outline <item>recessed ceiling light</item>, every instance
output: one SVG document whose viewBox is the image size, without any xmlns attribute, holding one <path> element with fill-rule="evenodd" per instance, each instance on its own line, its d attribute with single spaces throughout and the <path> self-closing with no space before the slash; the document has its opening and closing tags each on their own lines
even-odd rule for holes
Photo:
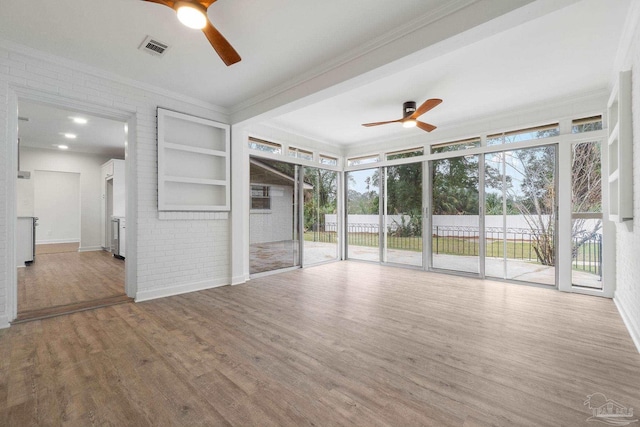
<svg viewBox="0 0 640 427">
<path fill-rule="evenodd" d="M 72 139 L 76 139 L 77 137 L 77 135 L 75 134 L 69 133 L 65 133 L 63 134 L 65 138 Z"/>
<path fill-rule="evenodd" d="M 69 147 L 65 145 L 57 145 L 58 148 L 62 150 L 67 150 Z"/>
<path fill-rule="evenodd" d="M 70 117 L 73 122 L 77 124 L 85 124 L 89 121 L 85 118 L 81 117 Z"/>
</svg>

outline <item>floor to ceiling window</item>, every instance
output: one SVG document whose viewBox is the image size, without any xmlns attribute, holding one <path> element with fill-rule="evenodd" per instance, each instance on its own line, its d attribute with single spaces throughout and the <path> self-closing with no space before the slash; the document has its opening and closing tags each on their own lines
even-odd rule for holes
<svg viewBox="0 0 640 427">
<path fill-rule="evenodd" d="M 303 266 L 329 261 L 336 260 L 339 254 L 338 190 L 338 173 L 330 170 L 304 166 L 304 190 L 303 211 L 304 225 Z"/>
<path fill-rule="evenodd" d="M 348 258 L 355 259 L 380 262 L 380 168 L 374 168 L 350 172 L 346 173 L 347 187 L 346 203 L 347 215 L 346 227 L 348 247 Z"/>
<path fill-rule="evenodd" d="M 574 291 L 586 293 L 605 290 L 602 279 L 602 234 L 603 223 L 600 145 L 603 136 L 601 116 L 597 116 L 444 143 L 421 147 L 347 158 L 344 175 L 339 172 L 338 159 L 303 149 L 250 139 L 250 149 L 269 152 L 268 158 L 281 154 L 288 162 L 251 158 L 251 273 L 314 264 L 344 258 L 401 265 L 530 283 L 557 286 L 561 276 L 566 290 L 569 271 Z M 562 225 L 567 229 L 571 218 L 571 243 L 568 232 L 558 234 L 558 205 L 562 206 Z M 571 212 L 564 197 L 559 203 L 557 193 L 567 194 L 571 191 Z M 572 129 L 573 136 L 560 133 L 560 129 Z M 558 175 L 558 158 L 566 163 Z M 338 209 L 342 200 L 346 207 Z M 570 246 L 572 262 L 568 261 Z"/>
<path fill-rule="evenodd" d="M 466 155 L 431 161 L 431 169 L 432 189 L 431 193 L 432 267 L 436 269 L 442 269 L 479 274 L 480 217 L 479 212 L 479 155 Z M 442 152 L 449 151 L 448 147 L 436 148 L 433 152 Z"/>
<path fill-rule="evenodd" d="M 422 171 L 423 165 L 421 162 L 385 167 L 383 171 L 385 176 L 384 221 L 383 262 L 416 266 L 422 266 L 423 262 L 422 250 L 423 244 L 422 236 L 423 224 L 423 207 L 422 187 L 423 175 Z"/>
<path fill-rule="evenodd" d="M 572 217 L 571 241 L 572 271 L 572 285 L 581 287 L 595 289 L 603 289 L 602 270 L 603 226 L 602 221 L 602 174 L 601 145 L 599 141 L 588 141 L 572 143 L 571 155 L 571 195 Z M 572 134 L 581 134 L 602 129 L 602 121 L 600 116 L 596 116 L 572 121 Z"/>
<path fill-rule="evenodd" d="M 552 285 L 556 285 L 556 197 L 556 145 L 549 145 L 536 147 L 503 151 L 485 154 L 485 228 L 486 242 L 485 273 L 486 277 L 492 277 Z"/>
<path fill-rule="evenodd" d="M 293 164 L 267 159 L 250 158 L 250 193 L 251 197 L 250 216 L 250 273 L 252 274 L 292 267 L 300 266 L 300 242 L 298 229 L 299 215 L 298 203 L 299 193 L 298 187 L 300 167 Z"/>
</svg>

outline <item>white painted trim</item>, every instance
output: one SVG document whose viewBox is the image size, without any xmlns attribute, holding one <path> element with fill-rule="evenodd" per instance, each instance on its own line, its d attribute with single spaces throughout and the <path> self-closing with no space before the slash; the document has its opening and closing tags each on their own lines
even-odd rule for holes
<svg viewBox="0 0 640 427">
<path fill-rule="evenodd" d="M 8 123 L 10 128 L 15 120 L 17 131 L 17 107 L 19 98 L 47 103 L 57 107 L 79 109 L 106 118 L 127 122 L 128 126 L 128 138 L 125 147 L 125 159 L 126 175 L 135 179 L 129 179 L 126 185 L 127 200 L 125 216 L 128 224 L 128 230 L 126 242 L 126 251 L 128 260 L 125 264 L 125 291 L 129 297 L 135 297 L 137 290 L 137 191 L 138 184 L 137 180 L 136 149 L 137 125 L 136 110 L 129 111 L 72 99 L 21 86 L 15 86 L 9 85 L 9 105 L 11 109 L 12 97 L 15 98 L 16 113 L 8 112 Z M 7 265 L 7 297 L 6 308 L 7 318 L 13 320 L 17 315 L 17 284 L 15 235 L 17 228 L 17 218 L 15 214 L 16 200 L 15 196 L 17 175 L 8 171 L 17 171 L 17 144 L 7 144 L 6 154 L 8 159 L 7 194 L 6 199 L 8 208 L 7 229 L 12 231 L 7 231 L 8 256 L 6 257 Z M 9 140 L 13 137 L 9 131 Z"/>
<path fill-rule="evenodd" d="M 0 329 L 10 328 L 9 318 L 7 315 L 3 315 L 5 316 L 0 316 Z"/>
<path fill-rule="evenodd" d="M 237 285 L 245 283 L 250 280 L 250 275 L 246 274 L 248 275 L 244 275 L 232 277 L 231 281 L 231 285 Z"/>
<path fill-rule="evenodd" d="M 164 288 L 138 292 L 135 298 L 135 303 L 161 298 L 183 294 L 198 291 L 229 285 L 230 282 L 228 278 L 224 279 L 217 279 L 195 282 L 168 287 Z"/>
<path fill-rule="evenodd" d="M 78 252 L 86 252 L 97 251 L 101 251 L 103 250 L 102 246 L 89 246 L 87 247 L 80 247 L 78 250 Z"/>
<path fill-rule="evenodd" d="M 39 50 L 4 39 L 0 38 L 0 47 L 20 55 L 28 56 L 33 58 L 39 60 L 62 66 L 114 82 L 131 86 L 146 91 L 161 95 L 199 107 L 212 110 L 228 116 L 230 112 L 226 108 L 198 99 L 194 98 L 178 93 L 170 91 L 164 88 L 121 76 L 86 64 L 49 54 Z"/>
<path fill-rule="evenodd" d="M 6 149 L 0 156 L 5 153 L 6 177 L 6 197 L 5 201 L 6 207 L 6 254 L 5 275 L 6 297 L 4 321 L 0 318 L 0 326 L 6 324 L 8 328 L 8 323 L 17 317 L 18 298 L 17 293 L 17 272 L 16 268 L 17 262 L 17 212 L 17 164 L 18 98 L 16 92 L 9 85 L 8 90 L 7 114 Z M 16 141 L 15 145 L 9 141 Z"/>
<path fill-rule="evenodd" d="M 616 295 L 613 300 L 628 331 L 639 353 L 640 353 L 640 331 L 628 315 L 623 303 Z"/>
<path fill-rule="evenodd" d="M 36 245 L 47 244 L 53 244 L 74 243 L 80 243 L 80 238 L 78 237 L 79 238 L 63 239 L 54 239 L 36 240 Z"/>
</svg>

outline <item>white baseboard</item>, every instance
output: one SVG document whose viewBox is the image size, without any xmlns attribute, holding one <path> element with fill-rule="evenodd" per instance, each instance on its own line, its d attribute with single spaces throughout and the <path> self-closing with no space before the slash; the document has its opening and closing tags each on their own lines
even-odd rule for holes
<svg viewBox="0 0 640 427">
<path fill-rule="evenodd" d="M 222 286 L 229 285 L 230 282 L 228 278 L 216 279 L 196 282 L 168 287 L 155 290 L 144 290 L 138 292 L 135 298 L 135 302 L 140 302 L 187 293 L 209 289 Z"/>
<path fill-rule="evenodd" d="M 2 316 L 0 316 L 0 329 L 9 328 L 10 324 L 9 321 L 8 316 L 4 315 Z"/>
<path fill-rule="evenodd" d="M 639 353 L 640 353 L 640 331 L 630 318 L 627 313 L 622 302 L 618 298 L 614 296 L 613 300 L 630 335 Z"/>
<path fill-rule="evenodd" d="M 242 284 L 250 280 L 250 276 L 248 275 L 239 275 L 241 276 L 236 276 L 232 278 L 231 283 L 231 285 L 237 285 Z"/>
<path fill-rule="evenodd" d="M 50 240 L 36 240 L 36 244 L 38 245 L 43 244 L 51 244 L 72 243 L 80 243 L 79 239 L 52 239 Z"/>
<path fill-rule="evenodd" d="M 104 250 L 103 249 L 102 246 L 88 246 L 86 247 L 80 247 L 78 250 L 78 252 L 100 251 Z"/>
</svg>

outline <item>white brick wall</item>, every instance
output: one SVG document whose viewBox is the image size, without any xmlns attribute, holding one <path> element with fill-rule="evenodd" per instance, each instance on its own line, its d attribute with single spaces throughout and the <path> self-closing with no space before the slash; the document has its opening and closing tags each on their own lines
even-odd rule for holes
<svg viewBox="0 0 640 427">
<path fill-rule="evenodd" d="M 625 68 L 632 68 L 633 150 L 633 175 L 634 221 L 617 225 L 616 242 L 616 252 L 617 256 L 616 269 L 616 289 L 614 299 L 640 352 L 640 263 L 637 259 L 640 255 L 640 25 L 636 30 L 630 50 L 631 56 L 629 62 Z"/>
<path fill-rule="evenodd" d="M 6 299 L 8 282 L 6 268 L 7 246 L 7 207 L 6 202 L 7 172 L 10 162 L 6 157 L 7 144 L 8 98 L 9 88 L 34 89 L 44 96 L 50 96 L 62 102 L 80 102 L 115 110 L 136 113 L 135 146 L 137 176 L 128 178 L 136 180 L 138 196 L 137 205 L 137 247 L 138 259 L 137 284 L 138 296 L 155 297 L 203 287 L 207 284 L 224 284 L 230 282 L 229 255 L 229 225 L 228 214 L 181 214 L 163 213 L 161 217 L 157 209 L 156 110 L 158 106 L 226 123 L 228 118 L 221 108 L 167 93 L 161 89 L 153 89 L 143 84 L 139 85 L 86 66 L 7 44 L 0 42 L 0 163 L 2 169 L 0 183 L 0 320 L 7 314 Z M 190 284 L 198 285 L 190 288 Z"/>
</svg>

